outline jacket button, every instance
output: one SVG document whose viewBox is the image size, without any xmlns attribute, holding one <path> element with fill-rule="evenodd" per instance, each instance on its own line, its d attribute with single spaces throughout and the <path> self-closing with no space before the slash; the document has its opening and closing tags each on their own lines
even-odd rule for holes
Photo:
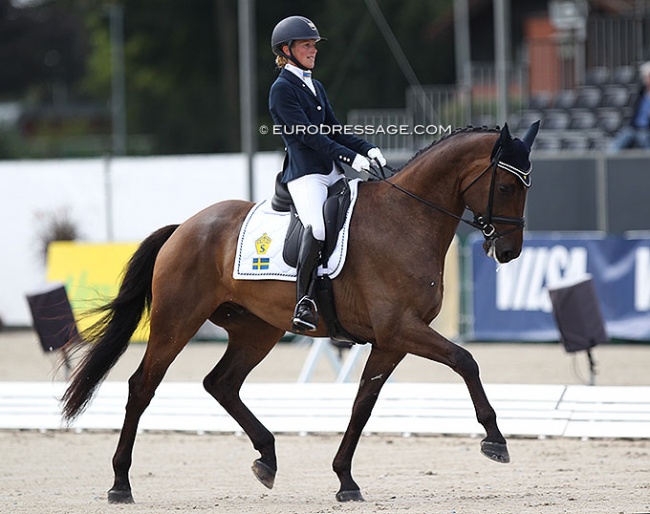
<svg viewBox="0 0 650 514">
<path fill-rule="evenodd" d="M 321 106 L 319 106 L 321 105 L 317 106 L 317 110 L 321 111 L 319 110 L 321 110 Z"/>
</svg>

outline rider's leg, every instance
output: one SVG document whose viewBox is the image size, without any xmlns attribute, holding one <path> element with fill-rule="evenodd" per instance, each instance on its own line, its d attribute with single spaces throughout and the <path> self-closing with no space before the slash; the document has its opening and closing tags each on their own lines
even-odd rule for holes
<svg viewBox="0 0 650 514">
<path fill-rule="evenodd" d="M 297 271 L 297 304 L 294 312 L 293 323 L 298 329 L 311 331 L 315 330 L 318 322 L 317 308 L 311 291 L 315 274 L 320 258 L 320 253 L 325 237 L 325 229 L 322 210 L 324 202 L 327 198 L 327 187 L 341 177 L 340 173 L 335 169 L 329 175 L 313 174 L 307 175 L 291 181 L 287 185 L 298 215 L 302 223 L 306 228 L 301 243 L 298 256 Z"/>
</svg>

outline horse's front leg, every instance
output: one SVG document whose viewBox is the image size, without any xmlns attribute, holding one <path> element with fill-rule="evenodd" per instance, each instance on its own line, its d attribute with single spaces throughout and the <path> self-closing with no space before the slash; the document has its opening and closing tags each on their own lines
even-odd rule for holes
<svg viewBox="0 0 650 514">
<path fill-rule="evenodd" d="M 358 392 L 354 402 L 350 421 L 333 462 L 333 469 L 340 480 L 340 488 L 336 496 L 337 501 L 363 501 L 363 497 L 357 484 L 352 477 L 351 469 L 353 456 L 364 428 L 376 403 L 380 390 L 395 368 L 404 357 L 406 353 L 398 352 L 390 352 L 373 348 L 363 371 Z"/>
<path fill-rule="evenodd" d="M 407 326 L 398 339 L 405 342 L 404 349 L 409 353 L 420 356 L 445 364 L 461 376 L 466 384 L 475 409 L 477 420 L 486 429 L 486 436 L 481 442 L 481 452 L 487 457 L 497 462 L 508 463 L 510 459 L 505 439 L 498 427 L 496 414 L 487 397 L 480 378 L 478 365 L 469 351 L 448 340 L 425 324 L 418 320 Z"/>
<path fill-rule="evenodd" d="M 456 346 L 458 353 L 455 357 L 456 365 L 453 369 L 462 377 L 466 384 L 475 409 L 477 419 L 486 431 L 486 436 L 481 442 L 481 453 L 492 460 L 501 463 L 510 463 L 510 458 L 505 438 L 498 427 L 496 413 L 489 402 L 479 375 L 479 367 L 470 352 L 460 347 Z"/>
</svg>

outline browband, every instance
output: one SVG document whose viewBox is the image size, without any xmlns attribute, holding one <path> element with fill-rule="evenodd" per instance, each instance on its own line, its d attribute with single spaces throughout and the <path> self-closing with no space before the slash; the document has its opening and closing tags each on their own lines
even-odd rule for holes
<svg viewBox="0 0 650 514">
<path fill-rule="evenodd" d="M 523 184 L 527 187 L 531 187 L 531 179 L 530 174 L 532 170 L 532 163 L 528 170 L 524 171 L 509 164 L 501 161 L 497 162 L 499 167 L 513 174 L 520 179 Z"/>
</svg>

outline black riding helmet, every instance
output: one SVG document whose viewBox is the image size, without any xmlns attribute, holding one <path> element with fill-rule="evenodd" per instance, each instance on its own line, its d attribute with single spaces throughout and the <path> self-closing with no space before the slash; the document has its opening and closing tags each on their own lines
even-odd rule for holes
<svg viewBox="0 0 650 514">
<path fill-rule="evenodd" d="M 326 38 L 321 38 L 317 28 L 313 22 L 307 18 L 302 16 L 290 16 L 280 21 L 275 27 L 272 33 L 271 40 L 271 47 L 274 54 L 285 57 L 301 68 L 303 67 L 293 56 L 291 49 L 292 42 L 298 40 L 323 40 Z M 281 49 L 285 44 L 289 46 L 289 55 L 285 54 Z"/>
</svg>

